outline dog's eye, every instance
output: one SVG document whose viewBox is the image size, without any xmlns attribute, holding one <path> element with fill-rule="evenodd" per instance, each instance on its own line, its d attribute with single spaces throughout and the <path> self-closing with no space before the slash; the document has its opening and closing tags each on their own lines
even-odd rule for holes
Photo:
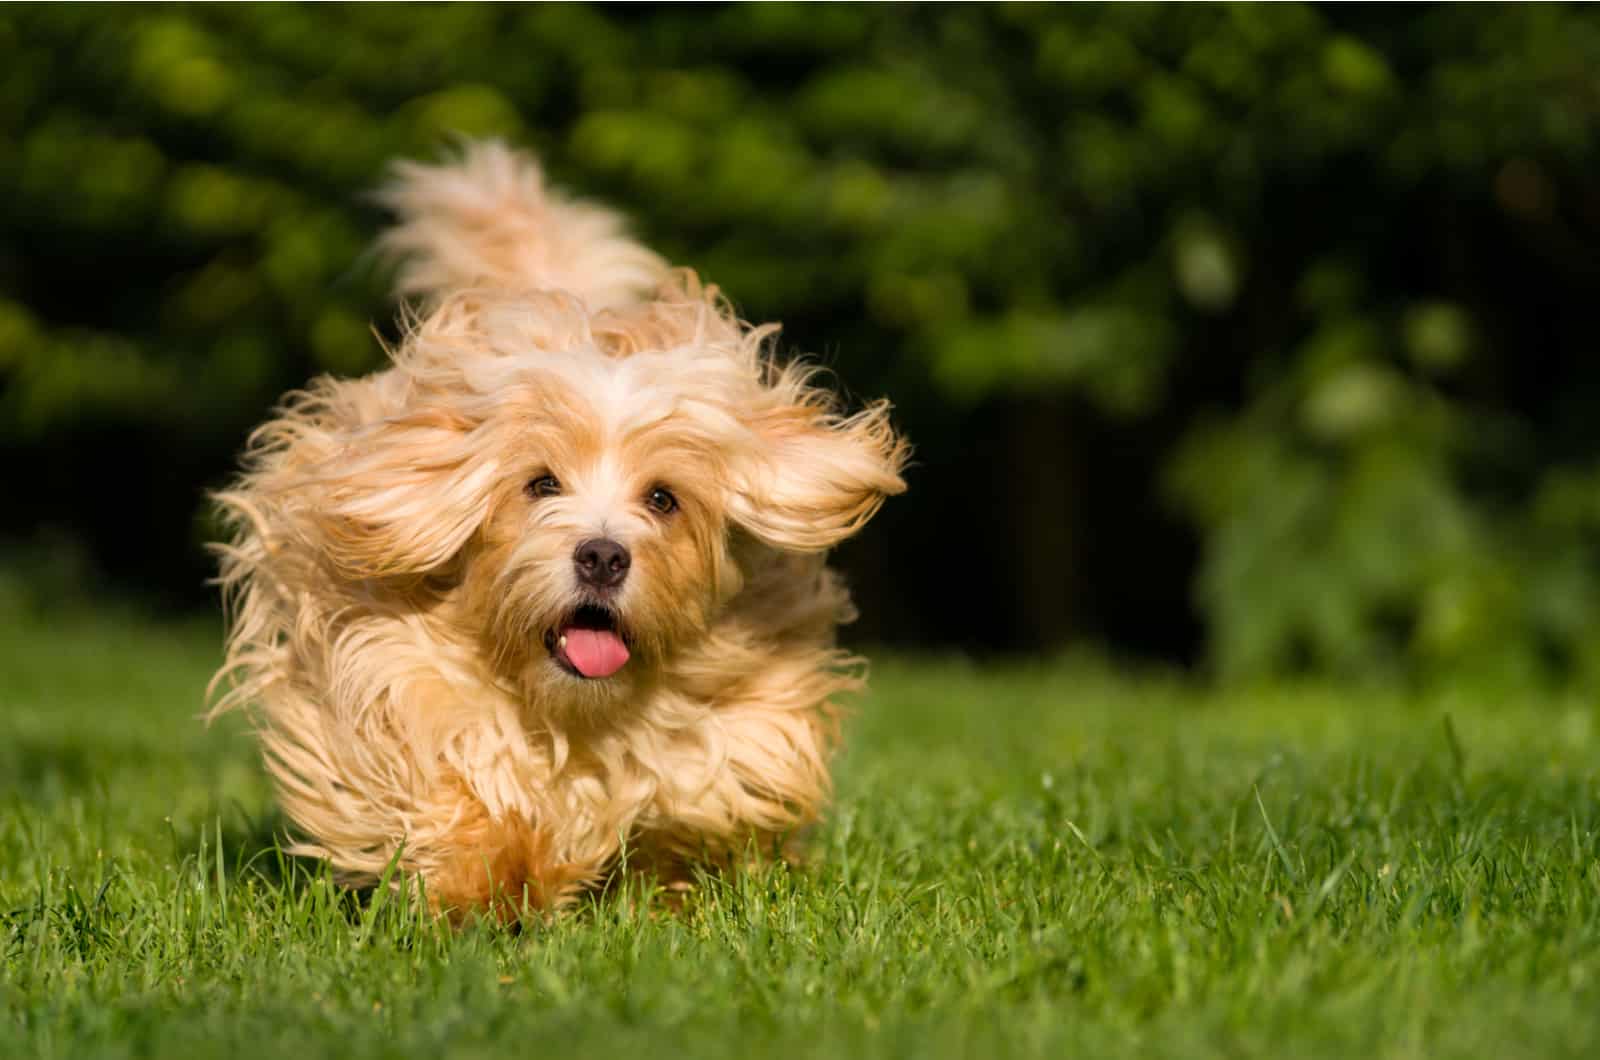
<svg viewBox="0 0 1600 1060">
<path fill-rule="evenodd" d="M 662 487 L 657 487 L 652 489 L 646 498 L 647 507 L 654 512 L 661 515 L 670 515 L 678 509 L 678 502 L 673 493 Z"/>
<path fill-rule="evenodd" d="M 538 498 L 549 497 L 559 495 L 562 491 L 560 482 L 552 475 L 545 474 L 529 481 L 526 487 L 526 491 L 531 497 Z"/>
</svg>

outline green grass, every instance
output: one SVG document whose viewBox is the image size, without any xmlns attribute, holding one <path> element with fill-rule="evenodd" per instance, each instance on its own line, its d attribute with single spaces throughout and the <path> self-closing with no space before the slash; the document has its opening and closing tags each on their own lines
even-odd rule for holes
<svg viewBox="0 0 1600 1060">
<path fill-rule="evenodd" d="M 1209 693 L 1166 680 L 1119 677 L 1086 663 L 989 670 L 947 662 L 885 662 L 853 725 L 835 812 L 816 837 L 816 864 L 710 883 L 676 916 L 616 894 L 521 936 L 489 927 L 452 932 L 410 915 L 399 901 L 342 896 L 313 866 L 284 860 L 272 847 L 278 819 L 244 728 L 232 720 L 207 730 L 194 718 L 216 650 L 213 631 L 107 619 L 9 623 L 0 646 L 0 1056 L 308 1057 L 552 1055 L 819 1056 L 1600 1056 L 1600 714 L 1580 701 L 1460 692 L 1425 697 L 1313 687 Z"/>
</svg>

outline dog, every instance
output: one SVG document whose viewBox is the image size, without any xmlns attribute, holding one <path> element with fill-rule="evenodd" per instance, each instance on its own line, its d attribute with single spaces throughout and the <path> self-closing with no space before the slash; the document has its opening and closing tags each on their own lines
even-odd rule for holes
<svg viewBox="0 0 1600 1060">
<path fill-rule="evenodd" d="M 240 476 L 214 498 L 228 530 L 216 548 L 229 629 L 212 712 L 248 708 L 282 807 L 300 834 L 293 852 L 326 859 L 348 883 L 370 884 L 397 869 L 441 912 L 512 917 L 563 907 L 614 876 L 621 861 L 682 885 L 698 867 L 715 872 L 776 849 L 818 817 L 828 798 L 840 696 L 862 687 L 863 663 L 836 647 L 836 627 L 854 617 L 846 589 L 824 558 L 902 489 L 909 449 L 882 400 L 849 414 L 811 366 L 773 356 L 774 327 L 742 323 L 718 291 L 629 238 L 617 213 L 548 188 L 537 160 L 497 142 L 479 142 L 441 163 L 400 162 L 378 198 L 398 216 L 378 247 L 395 262 L 403 329 L 386 369 L 358 379 L 319 378 L 289 396 L 247 443 Z"/>
</svg>

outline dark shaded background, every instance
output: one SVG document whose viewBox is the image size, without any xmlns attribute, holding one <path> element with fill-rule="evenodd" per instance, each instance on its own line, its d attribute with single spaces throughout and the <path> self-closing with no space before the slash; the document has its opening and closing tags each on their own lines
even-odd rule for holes
<svg viewBox="0 0 1600 1060">
<path fill-rule="evenodd" d="M 539 150 L 558 182 L 624 207 L 649 241 L 723 285 L 750 319 L 782 319 L 789 348 L 819 354 L 857 396 L 892 395 L 920 454 L 911 490 L 841 554 L 863 606 L 857 637 L 919 648 L 1032 651 L 1089 639 L 1128 655 L 1198 663 L 1228 677 L 1291 671 L 1600 677 L 1600 384 L 1594 292 L 1600 287 L 1600 13 L 1570 6 L 778 6 L 739 7 L 69 7 L 0 9 L 0 430 L 6 481 L 0 525 L 10 606 L 131 593 L 168 609 L 213 608 L 201 544 L 210 532 L 201 493 L 224 480 L 246 433 L 282 391 L 321 371 L 366 372 L 381 363 L 368 323 L 390 326 L 384 277 L 363 254 L 383 219 L 364 197 L 394 156 L 436 156 L 454 133 L 498 135 Z"/>
</svg>

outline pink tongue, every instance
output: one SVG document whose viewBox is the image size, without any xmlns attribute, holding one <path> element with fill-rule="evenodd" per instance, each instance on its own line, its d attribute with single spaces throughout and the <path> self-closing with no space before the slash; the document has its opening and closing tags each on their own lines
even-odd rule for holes
<svg viewBox="0 0 1600 1060">
<path fill-rule="evenodd" d="M 629 660 L 629 650 L 615 633 L 609 631 L 574 628 L 568 628 L 563 631 L 565 642 L 563 652 L 567 660 L 585 677 L 594 678 L 609 677 L 620 669 Z"/>
</svg>

